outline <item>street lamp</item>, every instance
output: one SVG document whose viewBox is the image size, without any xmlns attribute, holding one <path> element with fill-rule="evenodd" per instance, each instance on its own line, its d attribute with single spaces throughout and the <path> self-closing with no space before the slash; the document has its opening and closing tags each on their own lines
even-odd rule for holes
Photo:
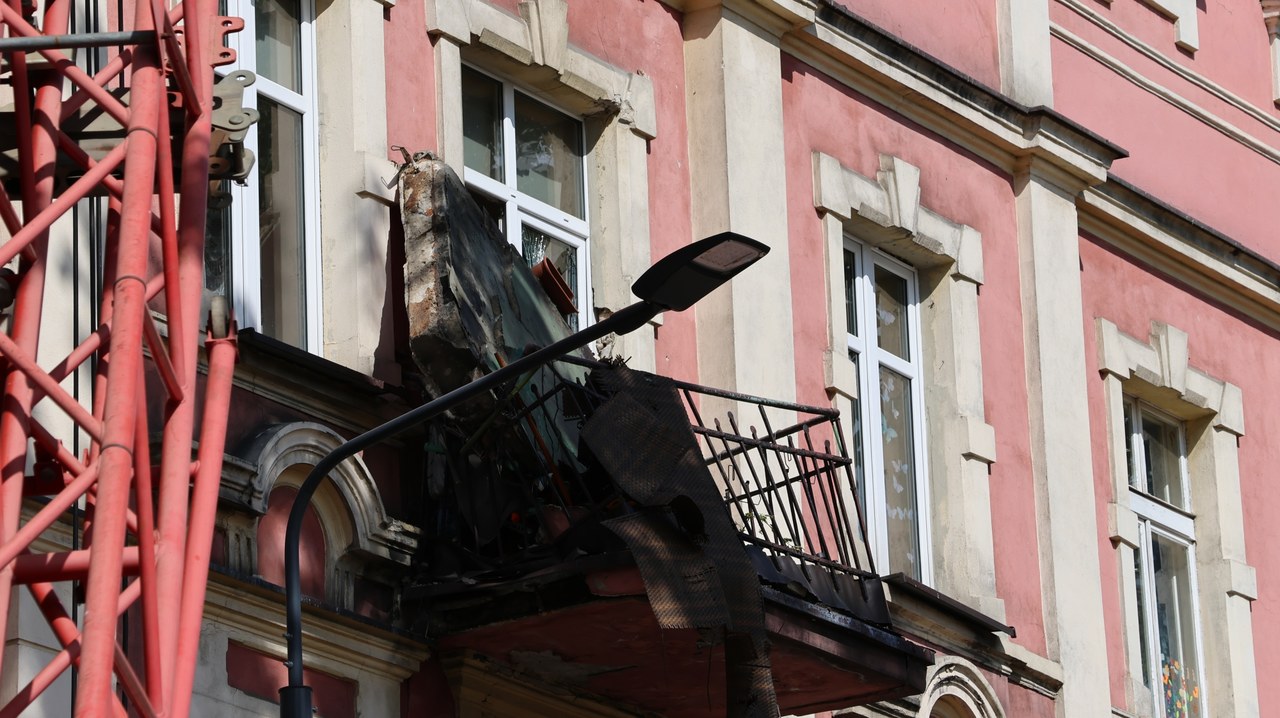
<svg viewBox="0 0 1280 718">
<path fill-rule="evenodd" d="M 280 718 L 312 718 L 311 688 L 304 684 L 302 640 L 299 542 L 305 511 L 320 483 L 336 465 L 366 448 L 432 418 L 519 375 L 538 368 L 610 333 L 624 334 L 636 330 L 664 310 L 683 311 L 763 257 L 770 250 L 766 245 L 732 232 L 724 232 L 683 247 L 659 260 L 634 283 L 631 290 L 641 300 L 578 332 L 534 352 L 366 432 L 335 448 L 318 462 L 298 490 L 288 518 L 284 547 L 285 559 L 286 623 L 288 685 L 280 690 Z"/>
</svg>

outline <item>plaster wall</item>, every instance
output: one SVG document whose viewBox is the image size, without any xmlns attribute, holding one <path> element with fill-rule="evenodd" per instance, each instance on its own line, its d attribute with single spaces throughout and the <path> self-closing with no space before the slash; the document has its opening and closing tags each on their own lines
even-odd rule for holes
<svg viewBox="0 0 1280 718">
<path fill-rule="evenodd" d="M 1201 0 L 1190 4 L 1198 6 L 1194 14 L 1198 49 L 1184 49 L 1178 45 L 1174 20 L 1154 7 L 1154 0 L 1051 0 L 1050 17 L 1053 23 L 1078 22 L 1081 14 L 1073 8 L 1081 7 L 1118 27 L 1135 39 L 1156 49 L 1172 62 L 1213 80 L 1273 115 L 1280 115 L 1274 107 L 1270 93 L 1270 57 L 1266 30 L 1263 22 L 1261 4 L 1253 1 L 1227 0 Z M 1158 0 L 1172 6 L 1176 4 L 1167 0 Z"/>
<path fill-rule="evenodd" d="M 1000 74 L 999 46 L 997 35 L 997 0 L 962 0 L 942 3 L 931 0 L 839 0 L 841 4 L 856 14 L 991 88 L 1001 87 Z"/>
<path fill-rule="evenodd" d="M 1280 610 L 1276 592 L 1280 585 L 1280 537 L 1273 529 L 1274 517 L 1280 514 L 1280 499 L 1266 487 L 1280 457 L 1280 447 L 1270 440 L 1280 429 L 1280 418 L 1271 409 L 1277 402 L 1275 363 L 1267 358 L 1275 352 L 1276 334 L 1121 255 L 1092 237 L 1084 236 L 1080 244 L 1091 428 L 1094 450 L 1093 463 L 1098 509 L 1098 541 L 1105 616 L 1108 628 L 1108 647 L 1113 705 L 1124 705 L 1124 640 L 1117 556 L 1107 536 L 1106 504 L 1115 498 L 1110 472 L 1109 440 L 1100 372 L 1096 320 L 1101 317 L 1115 323 L 1122 333 L 1145 339 L 1153 321 L 1165 322 L 1187 332 L 1190 366 L 1238 386 L 1243 397 L 1245 435 L 1237 442 L 1247 561 L 1256 568 L 1258 598 L 1252 602 L 1254 650 L 1258 677 L 1280 671 L 1280 624 L 1268 618 Z M 1268 716 L 1280 705 L 1280 687 L 1272 681 L 1258 681 L 1258 704 Z M 1224 627 L 1205 624 L 1202 639 L 1207 643 L 1222 639 Z M 1210 681 L 1205 690 L 1215 689 Z"/>
<path fill-rule="evenodd" d="M 1267 123 L 1280 116 L 1280 111 L 1271 100 L 1270 59 L 1266 31 L 1259 12 L 1256 27 L 1251 25 L 1240 29 L 1231 65 L 1221 69 L 1203 62 L 1205 51 L 1196 52 L 1196 62 L 1189 61 L 1186 52 L 1167 53 L 1161 43 L 1150 44 L 1128 33 L 1125 28 L 1109 24 L 1102 13 L 1081 14 L 1073 9 L 1080 5 L 1065 6 L 1054 2 L 1050 20 L 1059 42 L 1070 37 L 1074 50 L 1098 63 L 1111 62 L 1121 65 L 1166 93 L 1180 97 L 1248 133 L 1261 136 L 1275 128 Z M 1067 64 L 1058 70 L 1064 74 L 1076 66 Z M 1144 91 L 1131 81 L 1133 91 Z"/>
<path fill-rule="evenodd" d="M 388 101 L 387 124 L 388 145 L 403 145 L 411 153 L 426 149 L 438 150 L 437 124 L 434 120 L 437 99 L 435 56 L 431 42 L 426 33 L 425 0 L 401 0 L 384 11 L 384 60 L 387 68 L 401 68 L 386 73 L 386 88 Z M 404 161 L 398 152 L 392 152 L 388 157 L 395 162 Z"/>
<path fill-rule="evenodd" d="M 1221 91 L 1180 74 L 1069 11 L 1056 19 L 1052 44 L 1056 109 L 1128 151 L 1130 156 L 1115 163 L 1111 173 L 1273 259 L 1280 257 L 1280 246 L 1267 222 L 1266 188 L 1280 183 L 1280 153 L 1275 149 L 1280 132 L 1274 107 L 1268 98 L 1270 75 L 1267 63 L 1244 57 L 1237 68 L 1212 79 L 1220 84 L 1235 78 L 1238 93 L 1250 92 L 1249 100 L 1231 101 Z M 1256 44 L 1245 38 L 1240 45 L 1265 48 L 1265 30 L 1258 30 L 1262 37 Z"/>
<path fill-rule="evenodd" d="M 920 204 L 954 221 L 971 226 L 982 233 L 985 281 L 978 296 L 986 419 L 995 429 L 997 461 L 991 465 L 990 481 L 998 595 L 1005 602 L 1007 622 L 1018 626 L 1018 643 L 1040 654 L 1046 650 L 1036 542 L 1026 538 L 1036 535 L 1034 491 L 1030 479 L 1027 402 L 1021 339 L 1022 318 L 1012 190 L 1009 177 L 990 165 L 837 83 L 796 59 L 784 55 L 782 66 L 790 243 L 791 278 L 798 401 L 817 404 L 827 403 L 821 358 L 828 345 L 827 289 L 822 282 L 825 262 L 823 229 L 814 209 L 812 151 L 833 155 L 844 165 L 865 176 L 875 177 L 881 153 L 894 155 L 920 168 Z"/>
<path fill-rule="evenodd" d="M 685 62 L 681 13 L 655 0 L 595 0 L 588 2 L 577 1 L 569 4 L 569 42 L 621 69 L 642 72 L 652 81 L 657 136 L 647 142 L 650 255 L 655 260 L 701 237 L 694 237 L 691 222 L 693 200 L 688 163 L 688 135 L 685 101 Z M 656 331 L 655 362 L 657 374 L 690 381 L 697 381 L 696 307 L 682 313 L 666 313 Z M 620 32 L 624 32 L 629 41 L 618 42 Z"/>
</svg>

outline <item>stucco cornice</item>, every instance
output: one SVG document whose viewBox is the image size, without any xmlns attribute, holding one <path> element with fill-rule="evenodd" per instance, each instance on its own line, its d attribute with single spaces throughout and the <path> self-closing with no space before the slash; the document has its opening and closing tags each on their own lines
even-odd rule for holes
<svg viewBox="0 0 1280 718">
<path fill-rule="evenodd" d="M 1111 162 L 1127 155 L 1124 150 L 1045 107 L 1025 107 L 884 31 L 838 5 L 825 2 L 818 7 L 814 22 L 783 37 L 784 50 L 860 93 L 928 129 L 937 132 L 1012 174 L 1026 167 L 1032 158 L 1062 177 L 1064 185 L 1082 188 L 1103 182 Z"/>
<path fill-rule="evenodd" d="M 765 25 L 777 27 L 781 30 L 794 29 L 814 22 L 817 10 L 821 4 L 820 0 L 660 0 L 665 4 L 684 13 L 690 13 L 715 8 L 723 8 L 760 21 Z"/>
<path fill-rule="evenodd" d="M 1275 330 L 1280 330 L 1280 266 L 1248 249 L 1219 232 L 1199 223 L 1114 177 L 1105 184 L 1086 191 L 1077 201 L 1080 229 L 1157 270 Z"/>
</svg>

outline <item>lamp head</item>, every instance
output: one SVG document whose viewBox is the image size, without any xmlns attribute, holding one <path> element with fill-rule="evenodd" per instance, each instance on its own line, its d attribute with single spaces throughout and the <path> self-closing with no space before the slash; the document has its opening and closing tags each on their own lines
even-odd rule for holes
<svg viewBox="0 0 1280 718">
<path fill-rule="evenodd" d="M 733 232 L 722 232 L 679 249 L 656 262 L 632 286 L 633 293 L 643 301 L 666 310 L 681 311 L 685 310 L 767 254 L 769 246 Z"/>
</svg>

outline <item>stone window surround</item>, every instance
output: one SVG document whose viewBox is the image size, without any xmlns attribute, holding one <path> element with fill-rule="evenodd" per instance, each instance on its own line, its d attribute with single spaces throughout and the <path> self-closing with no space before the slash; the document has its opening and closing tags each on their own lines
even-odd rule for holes
<svg viewBox="0 0 1280 718">
<path fill-rule="evenodd" d="M 1187 332 L 1154 320 L 1146 343 L 1122 333 L 1111 320 L 1097 319 L 1113 490 L 1108 508 L 1109 538 L 1117 551 L 1126 657 L 1126 692 L 1130 710 L 1138 715 L 1155 715 L 1151 695 L 1142 678 L 1136 580 L 1132 573 L 1133 553 L 1139 543 L 1138 516 L 1128 507 L 1129 483 L 1123 415 L 1125 396 L 1135 397 L 1185 422 L 1192 506 L 1196 516 L 1196 549 L 1197 589 L 1203 635 L 1219 637 L 1203 641 L 1206 715 L 1256 715 L 1258 710 L 1250 604 L 1258 596 L 1255 569 L 1246 563 L 1238 461 L 1238 438 L 1244 435 L 1242 396 L 1238 387 L 1189 366 Z"/>
<path fill-rule="evenodd" d="M 1175 44 L 1182 50 L 1192 53 L 1199 49 L 1198 16 L 1197 0 L 1138 0 L 1174 23 L 1174 36 Z M 1100 0 L 1100 2 L 1109 7 L 1114 0 Z"/>
<path fill-rule="evenodd" d="M 464 62 L 510 81 L 583 118 L 587 137 L 586 158 L 587 184 L 593 189 L 588 199 L 591 293 L 596 316 L 602 317 L 632 303 L 629 286 L 650 264 L 648 177 L 648 142 L 658 135 L 652 80 L 642 71 L 626 72 L 569 44 L 568 0 L 523 0 L 518 17 L 480 0 L 427 0 L 427 31 L 435 37 L 440 157 L 460 171 L 463 165 L 461 69 Z M 603 340 L 597 345 L 602 355 L 628 357 L 633 368 L 654 369 L 653 332 L 640 332 Z"/>
<path fill-rule="evenodd" d="M 1178 47 L 1189 52 L 1193 52 L 1199 49 L 1198 18 L 1197 0 L 1140 0 L 1145 4 L 1154 9 L 1160 14 L 1173 21 L 1175 42 Z M 1109 5 L 1112 0 L 1103 0 Z"/>
<path fill-rule="evenodd" d="M 314 494 L 312 505 L 321 524 L 325 539 L 326 600 L 334 606 L 350 609 L 354 601 L 354 577 L 372 571 L 378 563 L 407 567 L 417 547 L 418 529 L 388 516 L 372 474 L 358 455 L 336 466 Z M 219 499 L 239 511 L 221 515 L 218 522 L 227 535 L 229 569 L 248 575 L 257 574 L 255 545 L 258 519 L 266 514 L 270 492 L 279 487 L 297 488 L 315 464 L 346 440 L 326 426 L 312 422 L 294 422 L 267 427 L 256 439 L 250 453 L 255 457 L 249 463 L 227 457 Z"/>
<path fill-rule="evenodd" d="M 1002 600 L 996 597 L 988 473 L 996 455 L 994 430 L 985 420 L 977 294 L 983 279 L 981 236 L 977 230 L 944 218 L 920 204 L 920 170 L 899 158 L 882 153 L 879 172 L 871 179 L 845 167 L 835 158 L 819 152 L 814 153 L 815 206 L 821 214 L 825 241 L 829 342 L 823 361 L 826 387 L 842 413 L 851 411 L 858 381 L 846 351 L 843 265 L 845 234 L 908 261 L 918 271 L 921 308 L 920 317 L 927 381 L 924 401 L 927 447 L 933 587 L 1000 621 L 1005 615 Z"/>
<path fill-rule="evenodd" d="M 920 699 L 920 706 L 915 718 L 1005 718 L 1006 713 L 995 691 L 980 670 L 970 662 L 954 656 L 939 656 L 934 665 L 930 667 L 925 690 Z"/>
</svg>

